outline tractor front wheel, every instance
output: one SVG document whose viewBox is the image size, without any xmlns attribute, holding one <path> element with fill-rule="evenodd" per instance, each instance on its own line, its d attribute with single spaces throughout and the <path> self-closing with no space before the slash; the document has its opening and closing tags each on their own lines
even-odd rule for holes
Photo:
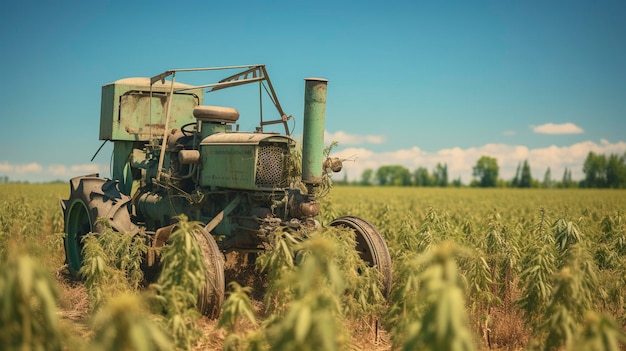
<svg viewBox="0 0 626 351">
<path fill-rule="evenodd" d="M 388 297 L 391 289 L 392 273 L 392 264 L 389 252 L 385 240 L 375 227 L 370 223 L 362 218 L 351 216 L 344 216 L 334 220 L 329 224 L 332 226 L 342 226 L 353 230 L 355 234 L 356 244 L 356 250 L 359 252 L 360 256 L 369 266 L 377 268 L 381 274 L 382 292 L 385 297 Z"/>
<path fill-rule="evenodd" d="M 204 262 L 206 267 L 205 280 L 205 284 L 199 293 L 198 304 L 197 309 L 204 315 L 210 318 L 217 318 L 221 311 L 221 307 L 224 300 L 225 288 L 224 263 L 224 258 L 216 242 L 211 234 L 202 228 L 194 231 L 194 236 L 200 247 L 202 252 Z"/>
</svg>

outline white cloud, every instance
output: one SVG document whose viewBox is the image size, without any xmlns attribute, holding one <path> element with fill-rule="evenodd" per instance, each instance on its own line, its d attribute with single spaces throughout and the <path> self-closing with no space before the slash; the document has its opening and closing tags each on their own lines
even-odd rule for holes
<svg viewBox="0 0 626 351">
<path fill-rule="evenodd" d="M 10 164 L 6 161 L 2 161 L 4 162 L 0 163 L 0 172 L 14 172 L 15 166 Z"/>
<path fill-rule="evenodd" d="M 548 123 L 538 126 L 532 126 L 533 132 L 543 134 L 579 134 L 585 132 L 582 128 L 572 123 L 555 124 L 553 123 Z"/>
<path fill-rule="evenodd" d="M 324 137 L 325 141 L 328 143 L 335 141 L 339 143 L 339 145 L 350 145 L 373 144 L 380 144 L 384 143 L 386 139 L 385 136 L 379 135 L 367 135 L 349 134 L 342 131 L 338 131 L 334 133 L 331 133 L 325 130 Z"/>
<path fill-rule="evenodd" d="M 95 164 L 84 164 L 82 165 L 75 165 L 70 168 L 72 174 L 82 175 L 83 174 L 88 174 L 99 173 L 106 169 L 108 170 L 108 166 L 106 166 Z"/>
<path fill-rule="evenodd" d="M 623 154 L 626 150 L 626 142 L 619 142 L 613 143 L 603 140 L 599 144 L 591 141 L 587 141 L 566 146 L 553 146 L 531 149 L 524 145 L 488 144 L 478 147 L 472 147 L 464 149 L 457 147 L 446 149 L 442 149 L 436 152 L 428 152 L 416 147 L 388 152 L 375 152 L 366 148 L 349 148 L 333 153 L 332 156 L 347 159 L 344 163 L 344 171 L 350 180 L 357 180 L 365 169 L 376 169 L 384 165 L 401 165 L 413 171 L 419 167 L 426 167 L 431 173 L 437 163 L 447 164 L 449 181 L 460 177 L 466 185 L 472 178 L 472 169 L 478 159 L 484 155 L 496 158 L 500 168 L 499 177 L 508 180 L 513 179 L 518 163 L 528 160 L 533 178 L 542 180 L 546 169 L 550 167 L 553 180 L 560 180 L 566 167 L 571 170 L 573 179 L 584 179 L 582 168 L 585 159 L 590 151 L 600 154 Z M 343 173 L 335 175 L 335 179 L 343 179 Z"/>
<path fill-rule="evenodd" d="M 68 170 L 66 169 L 68 168 L 63 165 L 52 165 L 48 167 L 48 171 L 50 174 L 57 175 L 62 175 L 60 176 L 67 174 Z"/>
<path fill-rule="evenodd" d="M 15 172 L 19 174 L 26 173 L 40 173 L 43 169 L 43 168 L 40 164 L 36 163 L 27 163 L 29 164 L 17 165 L 15 167 Z"/>
<path fill-rule="evenodd" d="M 87 164 L 67 166 L 65 165 L 52 165 L 44 166 L 36 162 L 23 164 L 12 164 L 6 161 L 0 162 L 0 176 L 8 176 L 10 180 L 36 182 L 46 182 L 58 180 L 68 180 L 73 177 L 86 174 L 99 173 L 104 177 L 108 177 L 109 166 L 105 164 Z"/>
</svg>

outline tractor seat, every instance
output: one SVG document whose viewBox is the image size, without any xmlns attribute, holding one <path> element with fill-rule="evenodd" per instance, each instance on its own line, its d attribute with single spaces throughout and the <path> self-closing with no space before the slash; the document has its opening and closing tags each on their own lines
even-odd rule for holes
<svg viewBox="0 0 626 351">
<path fill-rule="evenodd" d="M 229 107 L 213 106 L 200 105 L 195 107 L 193 111 L 193 116 L 198 120 L 204 122 L 227 123 L 235 123 L 239 117 L 239 113 L 237 109 Z"/>
</svg>

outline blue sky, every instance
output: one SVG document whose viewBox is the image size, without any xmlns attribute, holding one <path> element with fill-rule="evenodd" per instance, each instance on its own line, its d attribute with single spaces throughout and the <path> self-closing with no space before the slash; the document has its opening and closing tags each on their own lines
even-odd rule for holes
<svg viewBox="0 0 626 351">
<path fill-rule="evenodd" d="M 626 1 L 380 1 L 355 1 L 276 1 L 269 5 L 250 1 L 223 3 L 192 1 L 29 1 L 0 3 L 0 61 L 4 77 L 0 90 L 2 133 L 0 140 L 0 174 L 14 180 L 49 181 L 98 171 L 108 177 L 111 146 L 107 145 L 91 163 L 90 159 L 102 142 L 98 140 L 101 85 L 123 78 L 155 75 L 167 69 L 265 63 L 284 110 L 298 119 L 295 134 L 302 125 L 304 78 L 314 76 L 329 79 L 326 122 L 327 139 L 340 142 L 335 155 L 346 159 L 345 171 L 350 179 L 359 177 L 363 169 L 398 163 L 412 170 L 422 165 L 432 170 L 437 162 L 448 163 L 450 179 L 460 177 L 467 184 L 471 179 L 471 169 L 481 155 L 497 157 L 503 179 L 511 179 L 518 163 L 528 158 L 534 178 L 542 179 L 547 166 L 551 168 L 553 178 L 560 179 L 566 166 L 577 180 L 582 177 L 582 163 L 588 152 L 626 153 Z M 254 127 L 257 116 L 245 116 L 256 99 L 237 101 L 234 106 L 242 111 L 241 128 Z"/>
</svg>

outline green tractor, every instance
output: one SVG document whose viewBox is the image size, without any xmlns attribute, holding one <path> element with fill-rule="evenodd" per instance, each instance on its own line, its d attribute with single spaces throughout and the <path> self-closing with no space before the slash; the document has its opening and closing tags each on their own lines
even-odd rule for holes
<svg viewBox="0 0 626 351">
<path fill-rule="evenodd" d="M 224 255 L 233 251 L 252 253 L 270 249 L 269 235 L 281 226 L 304 232 L 319 229 L 320 204 L 316 198 L 325 172 L 341 170 L 341 160 L 325 158 L 323 141 L 327 80 L 315 78 L 306 79 L 301 164 L 293 152 L 297 142 L 290 136 L 287 122 L 293 118 L 283 112 L 264 65 L 239 66 L 169 70 L 150 78 L 132 78 L 122 79 L 102 87 L 100 140 L 113 142 L 111 179 L 100 178 L 97 173 L 70 179 L 70 199 L 62 201 L 65 223 L 65 252 L 69 272 L 78 273 L 82 263 L 82 237 L 89 233 L 101 233 L 104 229 L 98 218 L 106 218 L 113 230 L 131 235 L 144 235 L 152 249 L 163 246 L 177 225 L 176 216 L 182 214 L 204 226 L 195 236 L 202 250 L 207 267 L 206 286 L 199 299 L 198 308 L 205 315 L 218 316 L 224 296 Z M 264 90 L 278 112 L 278 119 L 263 120 L 262 105 L 260 123 L 254 132 L 241 132 L 238 125 L 239 111 L 234 108 L 202 104 L 206 93 L 258 82 L 260 95 Z M 381 272 L 383 293 L 388 295 L 391 282 L 391 260 L 385 241 L 373 225 L 358 217 L 346 216 L 331 221 L 330 226 L 344 226 L 355 231 L 358 250 L 363 260 Z M 230 72 L 225 78 L 205 84 L 186 84 L 176 81 L 177 75 L 199 75 L 223 71 Z M 158 267 L 158 257 L 150 249 L 144 263 L 148 267 Z M 279 128 L 282 123 L 285 133 L 263 132 L 270 124 Z"/>
</svg>

